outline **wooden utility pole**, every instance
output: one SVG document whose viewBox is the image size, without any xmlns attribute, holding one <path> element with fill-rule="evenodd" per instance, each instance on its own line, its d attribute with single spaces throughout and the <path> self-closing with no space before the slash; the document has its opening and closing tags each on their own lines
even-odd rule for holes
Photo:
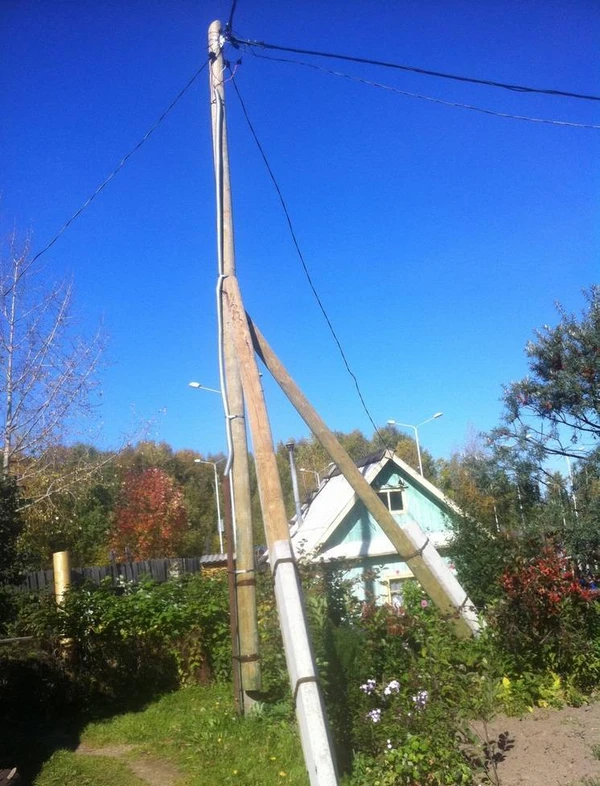
<svg viewBox="0 0 600 786">
<path fill-rule="evenodd" d="M 209 30 L 209 50 L 211 57 L 211 100 L 217 192 L 217 230 L 223 263 L 220 273 L 220 284 L 224 293 L 225 339 L 228 344 L 226 358 L 228 398 L 230 407 L 234 402 L 229 398 L 231 385 L 236 379 L 234 369 L 240 376 L 250 421 L 263 517 L 275 587 L 275 593 L 286 658 L 299 726 L 305 761 L 312 786 L 337 786 L 337 777 L 332 746 L 309 638 L 297 568 L 291 546 L 286 513 L 269 423 L 262 391 L 259 373 L 237 280 L 233 258 L 233 238 L 223 83 L 224 66 L 221 48 L 224 42 L 220 22 L 213 22 Z M 244 411 L 229 409 L 233 427 Z M 234 503 L 237 504 L 235 489 L 236 477 L 234 473 Z M 239 456 L 235 452 L 233 465 Z M 240 638 L 241 634 L 241 611 L 240 607 Z"/>
<path fill-rule="evenodd" d="M 235 580 L 234 542 L 233 531 L 233 525 L 231 511 L 231 486 L 229 476 L 224 476 L 222 484 L 224 503 L 224 513 L 223 517 L 226 540 L 228 581 L 229 609 L 230 613 L 230 627 L 232 651 L 232 669 L 234 702 L 238 714 L 243 712 L 244 697 L 241 682 L 241 672 L 239 658 L 239 644 L 238 621 L 239 617 L 237 603 Z"/>
<path fill-rule="evenodd" d="M 440 610 L 453 621 L 458 636 L 469 637 L 479 632 L 479 622 L 473 605 L 459 583 L 426 535 L 414 521 L 401 527 L 357 468 L 353 461 L 332 432 L 307 400 L 252 321 L 247 317 L 255 350 L 277 382 L 335 464 L 401 556 L 408 564 L 413 574 Z"/>
<path fill-rule="evenodd" d="M 220 295 L 221 322 L 223 331 L 222 343 L 224 356 L 226 415 L 229 421 L 233 458 L 231 470 L 232 506 L 236 546 L 236 589 L 238 612 L 239 658 L 245 710 L 251 706 L 252 698 L 247 694 L 261 690 L 258 629 L 256 607 L 255 564 L 252 525 L 249 464 L 243 392 L 238 364 L 233 343 L 230 313 Z M 220 283 L 228 276 L 235 275 L 235 257 L 224 95 L 225 64 L 222 53 L 221 23 L 216 21 L 209 27 L 208 44 L 210 63 L 210 95 L 217 207 L 217 233 Z"/>
</svg>

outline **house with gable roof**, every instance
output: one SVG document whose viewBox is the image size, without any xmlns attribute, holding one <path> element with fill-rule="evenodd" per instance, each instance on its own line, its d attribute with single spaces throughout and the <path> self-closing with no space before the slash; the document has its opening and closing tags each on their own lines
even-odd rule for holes
<svg viewBox="0 0 600 786">
<path fill-rule="evenodd" d="M 355 581 L 355 594 L 362 599 L 370 598 L 396 605 L 402 605 L 402 583 L 412 577 L 412 573 L 339 470 L 335 467 L 322 480 L 317 491 L 304 508 L 301 522 L 294 521 L 290 532 L 295 554 L 299 558 L 332 563 L 343 569 L 347 577 Z M 360 472 L 377 493 L 400 526 L 409 523 L 416 523 L 443 557 L 448 547 L 451 535 L 449 520 L 451 515 L 461 514 L 459 508 L 438 489 L 387 448 L 356 463 Z"/>
</svg>

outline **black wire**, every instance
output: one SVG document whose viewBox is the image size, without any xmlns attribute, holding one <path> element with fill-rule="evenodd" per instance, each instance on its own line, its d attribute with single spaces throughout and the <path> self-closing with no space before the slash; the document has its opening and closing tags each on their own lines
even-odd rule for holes
<svg viewBox="0 0 600 786">
<path fill-rule="evenodd" d="M 453 108 L 464 109 L 497 117 L 522 121 L 533 123 L 575 128 L 600 130 L 600 125 L 594 124 L 587 124 L 569 121 L 534 117 L 501 112 L 474 105 L 451 101 L 422 94 L 406 91 L 395 87 L 330 69 L 318 64 L 285 57 L 273 57 L 252 52 L 253 56 L 258 59 L 289 64 L 297 65 L 319 71 L 324 73 L 388 91 L 407 97 L 415 98 Z"/>
<path fill-rule="evenodd" d="M 233 21 L 236 9 L 237 4 L 237 0 L 233 0 L 228 20 L 226 24 L 225 31 L 227 35 L 232 29 L 233 25 Z"/>
<path fill-rule="evenodd" d="M 51 248 L 71 224 L 75 221 L 116 175 L 129 159 L 144 143 L 162 122 L 207 66 L 211 59 L 207 59 L 200 69 L 194 74 L 185 86 L 178 94 L 137 144 L 124 156 L 116 167 L 95 190 L 92 194 L 62 227 L 50 242 L 32 258 L 31 263 L 32 264 L 47 251 Z"/>
<path fill-rule="evenodd" d="M 600 96 L 563 91 L 554 89 L 538 88 L 469 77 L 400 64 L 326 52 L 289 47 L 264 42 L 241 39 L 231 35 L 227 39 L 235 46 L 243 45 L 251 47 L 274 50 L 299 54 L 316 56 L 395 69 L 418 74 L 462 82 L 501 88 L 517 92 L 550 95 L 594 101 L 600 101 Z"/>
<path fill-rule="evenodd" d="M 356 376 L 350 366 L 340 341 L 314 284 L 306 263 L 297 238 L 286 203 L 281 190 L 251 121 L 237 84 L 233 71 L 231 80 L 241 106 L 243 113 L 255 142 L 277 193 L 287 222 L 294 245 L 310 287 L 336 344 L 346 368 L 353 381 L 362 406 L 371 424 L 384 446 L 389 449 L 387 442 L 375 423 L 367 406 L 362 393 Z"/>
</svg>

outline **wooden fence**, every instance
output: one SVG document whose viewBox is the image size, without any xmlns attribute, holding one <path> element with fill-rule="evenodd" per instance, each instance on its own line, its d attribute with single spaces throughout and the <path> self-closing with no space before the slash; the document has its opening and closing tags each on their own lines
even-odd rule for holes
<svg viewBox="0 0 600 786">
<path fill-rule="evenodd" d="M 199 557 L 185 558 L 169 558 L 155 559 L 137 562 L 114 563 L 104 566 L 73 568 L 71 574 L 73 583 L 78 584 L 86 581 L 98 584 L 107 577 L 111 577 L 113 584 L 117 585 L 125 581 L 129 582 L 138 583 L 142 576 L 147 576 L 158 582 L 163 582 L 175 577 L 190 573 L 196 573 L 204 569 L 212 567 L 226 567 L 226 556 L 218 554 Z M 53 587 L 54 575 L 53 569 L 29 573 L 19 588 L 25 591 L 43 590 L 47 587 Z"/>
</svg>

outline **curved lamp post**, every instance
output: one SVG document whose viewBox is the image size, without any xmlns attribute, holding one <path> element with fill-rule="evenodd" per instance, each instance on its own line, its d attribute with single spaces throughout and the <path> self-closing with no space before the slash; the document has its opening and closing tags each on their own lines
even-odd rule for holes
<svg viewBox="0 0 600 786">
<path fill-rule="evenodd" d="M 419 469 L 421 476 L 424 476 L 423 470 L 421 454 L 418 433 L 418 428 L 427 423 L 442 416 L 443 412 L 438 412 L 429 418 L 416 425 L 408 424 L 399 422 L 393 419 L 388 420 L 386 424 L 414 429 L 415 439 L 417 449 Z"/>
<path fill-rule="evenodd" d="M 194 459 L 194 463 L 205 464 L 213 466 L 214 474 L 215 495 L 216 499 L 218 532 L 220 548 L 220 553 L 223 554 L 223 542 L 221 514 L 218 478 L 217 465 L 226 459 L 221 459 L 217 462 L 207 461 L 199 459 Z"/>
<path fill-rule="evenodd" d="M 189 386 L 196 389 L 200 389 L 219 394 L 223 391 L 220 390 L 207 387 L 196 381 L 192 381 L 188 383 Z"/>
<path fill-rule="evenodd" d="M 300 468 L 299 472 L 305 473 L 309 473 L 314 475 L 316 480 L 317 486 L 318 489 L 320 486 L 321 481 L 319 473 L 316 471 L 305 468 Z"/>
</svg>

